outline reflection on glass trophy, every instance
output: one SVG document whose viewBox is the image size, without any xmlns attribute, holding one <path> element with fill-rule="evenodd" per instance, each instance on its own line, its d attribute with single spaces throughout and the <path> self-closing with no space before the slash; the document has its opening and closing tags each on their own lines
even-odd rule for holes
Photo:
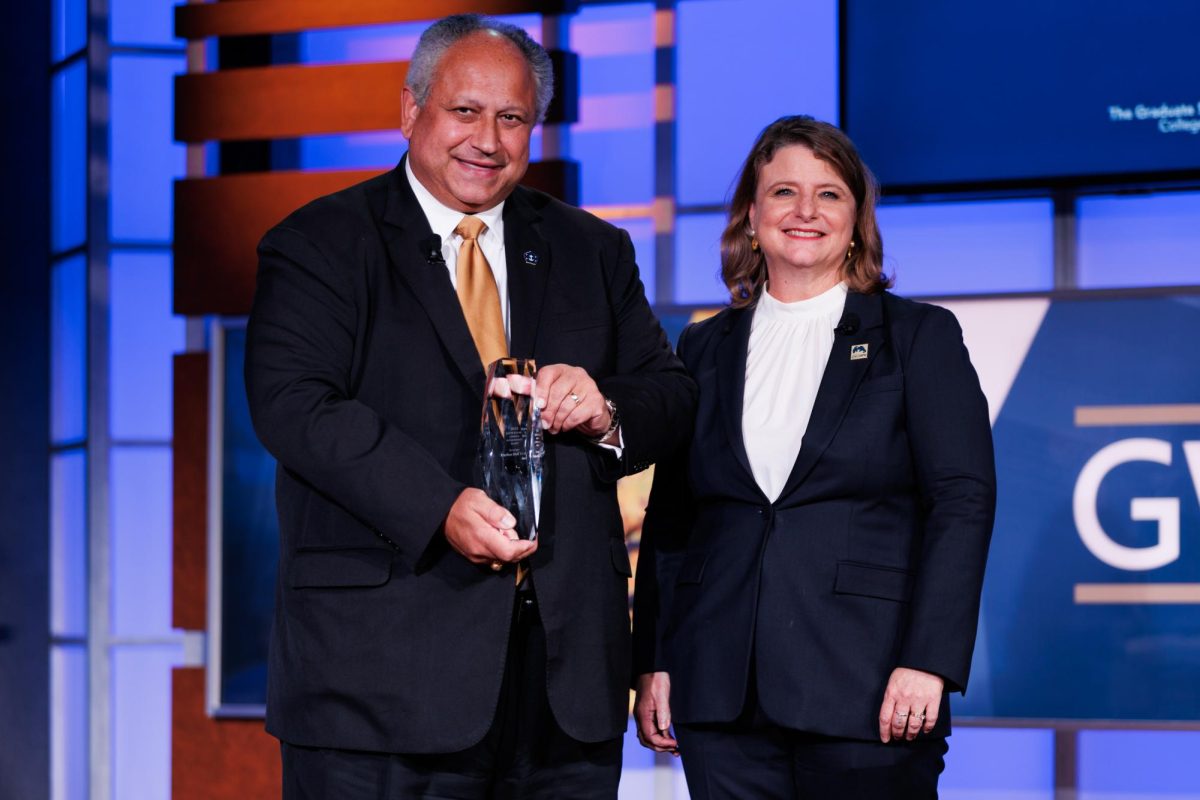
<svg viewBox="0 0 1200 800">
<path fill-rule="evenodd" d="M 536 539 L 537 533 L 544 465 L 544 443 L 539 411 L 533 401 L 536 382 L 536 363 L 531 359 L 502 358 L 492 363 L 487 372 L 478 452 L 484 490 L 490 498 L 510 511 L 517 520 L 516 531 L 522 539 Z"/>
</svg>

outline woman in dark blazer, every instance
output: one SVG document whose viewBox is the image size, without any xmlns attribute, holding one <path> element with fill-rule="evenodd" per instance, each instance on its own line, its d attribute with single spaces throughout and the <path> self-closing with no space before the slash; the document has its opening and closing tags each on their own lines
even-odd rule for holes
<svg viewBox="0 0 1200 800">
<path fill-rule="evenodd" d="M 988 411 L 954 316 L 943 308 L 904 300 L 885 291 L 874 179 L 846 135 L 831 125 L 801 116 L 781 118 L 764 130 L 744 163 L 722 239 L 722 276 L 732 295 L 728 309 L 685 330 L 677 349 L 701 389 L 691 450 L 658 468 L 643 530 L 634 613 L 636 720 L 643 745 L 681 753 L 692 798 L 934 798 L 950 728 L 947 693 L 965 690 L 976 631 L 982 578 L 994 514 L 995 477 Z"/>
</svg>

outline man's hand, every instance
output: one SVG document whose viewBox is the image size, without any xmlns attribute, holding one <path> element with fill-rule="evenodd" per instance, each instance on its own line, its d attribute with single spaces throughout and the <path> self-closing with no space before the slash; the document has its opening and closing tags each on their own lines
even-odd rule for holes
<svg viewBox="0 0 1200 800">
<path fill-rule="evenodd" d="M 611 417 L 603 395 L 595 382 L 583 368 L 561 364 L 554 364 L 539 368 L 537 376 L 536 401 L 540 409 L 543 428 L 553 434 L 574 430 L 587 437 L 594 438 L 603 435 L 609 428 Z"/>
<path fill-rule="evenodd" d="M 656 672 L 639 675 L 637 679 L 634 715 L 639 742 L 644 746 L 657 752 L 668 752 L 678 756 L 677 740 L 670 733 L 671 717 L 669 700 L 670 692 L 670 681 L 668 672 Z"/>
<path fill-rule="evenodd" d="M 465 558 L 475 564 L 500 564 L 517 563 L 531 555 L 537 548 L 536 541 L 520 540 L 515 530 L 516 520 L 506 509 L 492 501 L 481 489 L 467 488 L 461 492 L 451 507 L 444 524 L 445 537 L 453 548 Z"/>
<path fill-rule="evenodd" d="M 935 674 L 908 668 L 898 667 L 892 673 L 887 685 L 879 716 L 879 729 L 881 741 L 887 744 L 892 738 L 912 740 L 921 732 L 928 733 L 932 731 L 937 721 L 944 688 L 944 680 Z"/>
</svg>

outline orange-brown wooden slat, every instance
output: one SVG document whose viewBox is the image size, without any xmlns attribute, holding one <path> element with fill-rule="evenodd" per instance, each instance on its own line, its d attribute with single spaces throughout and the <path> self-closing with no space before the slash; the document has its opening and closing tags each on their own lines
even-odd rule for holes
<svg viewBox="0 0 1200 800">
<path fill-rule="evenodd" d="M 175 19 L 176 35 L 187 40 L 215 36 L 228 36 L 298 32 L 307 30 L 435 19 L 452 14 L 472 12 L 494 15 L 530 13 L 557 14 L 574 10 L 575 2 L 525 0 L 238 0 L 221 2 L 192 3 L 177 6 Z"/>
<path fill-rule="evenodd" d="M 378 174 L 381 170 L 254 173 L 176 181 L 174 201 L 174 313 L 186 315 L 218 314 L 239 315 L 248 313 L 253 294 L 256 263 L 256 244 L 264 233 L 295 209 L 318 197 L 338 190 Z"/>
<path fill-rule="evenodd" d="M 173 357 L 173 446 L 172 450 L 173 578 L 172 627 L 188 630 L 206 629 L 207 567 L 207 523 L 209 364 L 208 353 L 183 353 Z"/>
<path fill-rule="evenodd" d="M 176 180 L 174 198 L 174 313 L 182 315 L 243 315 L 249 312 L 253 294 L 257 264 L 256 245 L 264 233 L 295 209 L 316 198 L 378 175 L 382 170 L 342 170 L 336 171 L 286 171 Z M 523 183 L 569 201 L 570 185 L 574 178 L 574 162 L 546 161 L 530 164 Z"/>
<path fill-rule="evenodd" d="M 205 712 L 205 670 L 201 668 L 176 668 L 172 670 L 171 751 L 171 799 L 176 800 L 257 800 L 280 797 L 281 778 L 280 744 L 265 731 L 262 719 L 214 719 Z"/>
<path fill-rule="evenodd" d="M 175 84 L 175 139 L 190 143 L 214 140 L 239 140 L 285 138 L 324 133 L 396 129 L 400 127 L 401 93 L 408 67 L 407 61 L 381 63 L 260 67 L 178 75 Z"/>
</svg>

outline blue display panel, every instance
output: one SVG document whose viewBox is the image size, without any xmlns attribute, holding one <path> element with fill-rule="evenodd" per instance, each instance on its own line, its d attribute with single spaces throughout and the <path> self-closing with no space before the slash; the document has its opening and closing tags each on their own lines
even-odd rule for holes
<svg viewBox="0 0 1200 800">
<path fill-rule="evenodd" d="M 957 726 L 950 738 L 945 770 L 939 782 L 939 797 L 943 800 L 1054 800 L 1054 731 L 1047 729 L 994 729 Z"/>
<path fill-rule="evenodd" d="M 111 346 L 110 387 L 111 435 L 118 440 L 169 440 L 172 434 L 172 354 L 183 349 L 185 342 L 185 322 L 172 314 L 172 265 L 170 252 L 117 251 L 112 252 L 110 274 L 110 342 Z"/>
<path fill-rule="evenodd" d="M 1110 798 L 1148 798 L 1161 797 L 1165 800 L 1200 797 L 1200 770 L 1196 770 L 1196 754 L 1200 752 L 1200 732 L 1130 731 L 1084 731 L 1079 734 L 1079 800 L 1106 800 Z"/>
<path fill-rule="evenodd" d="M 681 2 L 678 7 L 678 199 L 681 204 L 722 203 L 729 194 L 736 174 L 759 132 L 774 119 L 789 114 L 808 114 L 829 122 L 837 122 L 837 4 L 835 0 L 707 0 L 703 2 Z"/>
<path fill-rule="evenodd" d="M 50 656 L 51 736 L 51 772 L 52 800 L 87 800 L 89 793 L 88 717 L 88 678 L 87 649 L 82 645 L 56 645 L 51 648 Z"/>
<path fill-rule="evenodd" d="M 113 57 L 111 67 L 111 235 L 114 241 L 169 242 L 172 234 L 173 180 L 184 176 L 186 147 L 173 141 L 173 80 L 175 75 L 185 71 L 185 59 L 181 56 L 139 55 L 118 55 Z"/>
<path fill-rule="evenodd" d="M 407 149 L 407 142 L 398 130 L 362 133 L 315 136 L 302 138 L 299 145 L 299 167 L 305 169 L 386 169 L 396 165 Z"/>
<path fill-rule="evenodd" d="M 880 0 L 847 0 L 845 7 L 844 126 L 885 185 L 914 189 L 1002 182 L 1039 186 L 1057 180 L 1088 182 L 1099 176 L 1134 177 L 1149 173 L 1176 179 L 1178 171 L 1200 171 L 1200 100 L 1196 93 L 1196 67 L 1192 50 L 1172 40 L 1200 27 L 1200 6 L 1192 0 L 1162 0 L 1138 5 L 1134 14 L 1128 4 L 1114 0 L 1010 0 L 1004 3 L 967 3 L 948 0 L 912 4 Z"/>
<path fill-rule="evenodd" d="M 1085 197 L 1078 200 L 1079 241 L 1078 254 L 1078 285 L 1082 288 L 1197 285 L 1200 280 L 1200 193 L 1183 192 L 1152 195 Z"/>
<path fill-rule="evenodd" d="M 570 48 L 580 56 L 580 120 L 570 128 L 570 156 L 581 164 L 581 202 L 585 205 L 610 205 L 648 203 L 654 196 L 654 11 L 651 2 L 583 7 L 570 21 Z"/>
<path fill-rule="evenodd" d="M 171 493 L 171 448 L 167 446 L 155 447 L 114 447 L 111 452 L 110 469 L 111 521 L 112 632 L 117 636 L 166 636 L 171 634 L 172 576 Z"/>
<path fill-rule="evenodd" d="M 86 63 L 77 61 L 53 75 L 51 80 L 52 102 L 51 141 L 51 212 L 52 248 L 57 253 L 84 243 L 86 235 L 87 143 L 87 122 Z"/>
<path fill-rule="evenodd" d="M 676 219 L 675 286 L 674 302 L 678 304 L 698 304 L 725 305 L 729 298 L 728 292 L 720 278 L 720 236 L 726 224 L 726 216 L 722 214 L 702 214 L 698 215 L 681 215 Z"/>
<path fill-rule="evenodd" d="M 220 453 L 209 454 L 220 466 L 221 498 L 219 538 L 220 584 L 209 589 L 220 593 L 219 681 L 217 703 L 224 711 L 262 708 L 266 701 L 266 656 L 273 609 L 273 581 L 278 562 L 278 521 L 276 513 L 274 487 L 276 463 L 260 444 L 251 423 L 243 376 L 245 341 L 245 328 L 231 326 L 216 334 L 222 337 L 224 358 L 213 365 L 220 373 L 220 394 L 211 401 L 219 406 L 222 420 Z"/>
<path fill-rule="evenodd" d="M 122 45 L 165 46 L 178 45 L 182 47 L 182 42 L 174 37 L 174 12 L 176 3 L 165 0 L 109 0 L 110 30 L 110 37 L 113 44 Z"/>
<path fill-rule="evenodd" d="M 171 798 L 171 668 L 182 662 L 182 649 L 180 645 L 118 647 L 113 649 L 113 741 L 113 798 Z"/>
<path fill-rule="evenodd" d="M 993 410 L 999 502 L 983 597 L 982 616 L 969 692 L 955 699 L 956 714 L 983 718 L 1189 722 L 1200 721 L 1200 647 L 1200 544 L 1194 535 L 1200 524 L 1200 375 L 1180 345 L 1200 339 L 1200 296 L 1166 296 L 1157 298 L 1004 301 L 994 303 L 982 329 L 975 322 L 980 313 L 957 309 Z M 1007 389 L 995 392 L 997 368 Z M 991 359 L 977 354 L 992 346 Z"/>
<path fill-rule="evenodd" d="M 614 221 L 614 224 L 628 232 L 635 250 L 636 261 L 647 299 L 652 304 L 656 302 L 655 292 L 656 264 L 655 237 L 652 220 L 646 219 L 624 219 Z"/>
<path fill-rule="evenodd" d="M 55 636 L 86 636 L 88 626 L 87 613 L 88 588 L 87 571 L 88 548 L 87 543 L 87 510 L 86 457 L 83 449 L 52 454 L 51 464 L 51 491 L 50 566 L 51 576 L 50 633 Z"/>
<path fill-rule="evenodd" d="M 1041 291 L 1054 288 L 1052 206 L 1049 199 L 958 203 L 882 205 L 877 214 L 883 240 L 885 272 L 897 278 L 894 291 L 905 296 Z"/>
<path fill-rule="evenodd" d="M 82 254 L 53 264 L 51 275 L 51 426 L 50 437 L 53 444 L 82 440 L 86 434 L 87 346 L 87 282 L 86 259 Z"/>
<path fill-rule="evenodd" d="M 51 59 L 56 62 L 80 50 L 86 45 L 87 27 L 87 0 L 51 0 Z"/>
</svg>

